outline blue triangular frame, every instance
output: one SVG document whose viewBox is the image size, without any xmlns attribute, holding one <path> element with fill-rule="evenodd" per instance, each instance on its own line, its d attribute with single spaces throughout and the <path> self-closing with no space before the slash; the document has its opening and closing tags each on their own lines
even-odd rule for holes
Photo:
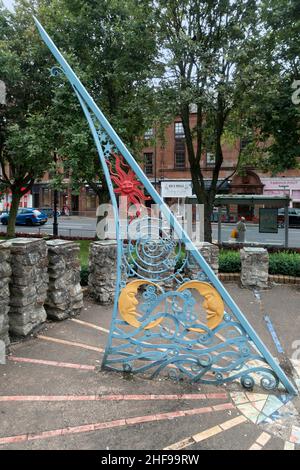
<svg viewBox="0 0 300 470">
<path fill-rule="evenodd" d="M 241 311 L 206 261 L 198 251 L 189 237 L 178 222 L 135 160 L 96 104 L 81 82 L 55 45 L 45 30 L 36 18 L 34 18 L 37 27 L 43 40 L 59 63 L 64 73 L 70 82 L 81 105 L 92 132 L 99 156 L 108 185 L 109 190 L 114 209 L 118 246 L 117 273 L 117 285 L 112 323 L 108 344 L 104 358 L 104 366 L 107 362 L 107 358 L 110 353 L 113 331 L 118 311 L 118 301 L 121 283 L 121 276 L 122 248 L 120 244 L 119 229 L 119 223 L 117 209 L 117 203 L 111 179 L 106 163 L 104 154 L 99 136 L 99 130 L 96 129 L 94 122 L 95 119 L 100 126 L 135 173 L 137 177 L 143 184 L 148 193 L 159 207 L 161 212 L 166 218 L 170 225 L 179 234 L 181 234 L 183 243 L 191 248 L 191 254 L 211 283 L 219 293 L 226 304 L 240 324 L 247 338 L 251 340 L 261 355 L 263 359 L 270 367 L 288 392 L 292 394 L 298 394 L 297 390 L 288 378 Z"/>
</svg>

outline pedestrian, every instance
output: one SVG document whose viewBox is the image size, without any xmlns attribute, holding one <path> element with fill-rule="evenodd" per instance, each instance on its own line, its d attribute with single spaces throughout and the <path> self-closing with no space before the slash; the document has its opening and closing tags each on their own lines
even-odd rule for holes
<svg viewBox="0 0 300 470">
<path fill-rule="evenodd" d="M 246 242 L 245 241 L 246 226 L 245 222 L 245 218 L 243 217 L 242 216 L 239 222 L 238 222 L 236 226 L 237 232 L 237 242 L 242 243 Z"/>
</svg>

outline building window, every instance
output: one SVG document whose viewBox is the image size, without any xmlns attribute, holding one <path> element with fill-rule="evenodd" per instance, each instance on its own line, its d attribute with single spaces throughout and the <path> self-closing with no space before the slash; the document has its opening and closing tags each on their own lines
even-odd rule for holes
<svg viewBox="0 0 300 470">
<path fill-rule="evenodd" d="M 208 166 L 211 165 L 215 165 L 215 154 L 211 152 L 207 152 L 206 155 L 206 163 Z"/>
<path fill-rule="evenodd" d="M 147 130 L 144 135 L 144 139 L 147 140 L 152 139 L 154 136 L 154 130 L 155 129 L 151 128 Z"/>
<path fill-rule="evenodd" d="M 152 175 L 153 173 L 153 153 L 144 153 L 144 164 L 145 174 L 148 175 Z"/>
<path fill-rule="evenodd" d="M 185 137 L 184 130 L 182 122 L 175 122 L 175 138 L 183 138 Z"/>
<path fill-rule="evenodd" d="M 185 140 L 183 139 L 176 139 L 175 142 L 175 169 L 185 169 Z"/>
</svg>

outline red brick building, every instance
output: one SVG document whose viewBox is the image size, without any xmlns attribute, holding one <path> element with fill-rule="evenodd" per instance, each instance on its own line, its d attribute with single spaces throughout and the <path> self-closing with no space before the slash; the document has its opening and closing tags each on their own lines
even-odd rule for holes
<svg viewBox="0 0 300 470">
<path fill-rule="evenodd" d="M 147 176 L 168 204 L 177 204 L 186 197 L 192 197 L 191 178 L 183 128 L 180 118 L 176 118 L 166 129 L 163 141 L 155 141 L 155 129 L 150 129 L 145 135 L 145 147 L 143 151 L 144 161 L 142 165 Z M 291 206 L 300 207 L 300 170 L 289 170 L 274 177 L 268 174 L 262 174 L 249 167 L 243 177 L 236 174 L 222 187 L 221 193 L 279 195 L 288 194 L 292 200 Z M 80 190 L 79 194 L 72 193 L 70 179 L 65 178 L 65 189 L 59 192 L 59 208 L 67 207 L 71 213 L 81 215 L 94 216 L 97 205 L 97 197 L 87 183 Z M 45 174 L 42 181 L 36 183 L 32 190 L 32 207 L 53 207 L 53 192 L 49 184 L 49 175 Z M 237 141 L 234 145 L 223 144 L 223 154 L 224 160 L 219 177 L 220 183 L 225 178 L 231 175 L 236 167 L 240 147 L 244 142 Z M 214 163 L 214 154 L 207 153 L 203 157 L 202 171 L 208 188 L 211 180 Z M 251 218 L 251 210 L 245 206 L 237 209 L 239 213 Z M 196 124 L 196 114 L 191 114 L 191 125 Z"/>
<path fill-rule="evenodd" d="M 144 171 L 168 204 L 173 204 L 180 199 L 192 196 L 191 178 L 188 157 L 185 143 L 183 126 L 180 118 L 176 118 L 173 123 L 166 128 L 164 141 L 155 143 L 154 134 L 156 129 L 150 129 L 145 135 L 145 141 L 150 143 L 144 149 Z M 293 207 L 300 207 L 300 171 L 295 169 L 279 174 L 275 179 L 268 174 L 263 174 L 248 166 L 243 176 L 235 174 L 221 188 L 220 193 L 281 195 L 288 194 L 292 200 Z M 239 140 L 233 145 L 224 144 L 222 149 L 224 161 L 219 176 L 220 183 L 232 174 L 236 168 L 239 152 L 243 142 Z M 207 153 L 203 156 L 202 171 L 209 188 L 215 161 L 213 154 Z M 253 210 L 246 206 L 237 207 L 239 215 L 244 215 L 250 218 L 254 215 Z M 191 114 L 191 125 L 196 124 L 196 114 Z"/>
</svg>

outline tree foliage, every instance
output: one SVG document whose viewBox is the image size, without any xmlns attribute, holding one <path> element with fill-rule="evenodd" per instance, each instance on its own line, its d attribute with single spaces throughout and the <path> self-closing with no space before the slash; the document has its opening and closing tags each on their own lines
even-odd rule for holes
<svg viewBox="0 0 300 470">
<path fill-rule="evenodd" d="M 8 161 L 12 170 L 10 175 L 4 173 L 1 184 L 10 189 L 15 199 L 14 207 L 17 208 L 22 192 L 21 188 L 30 189 L 35 181 L 46 171 L 53 168 L 52 156 L 54 151 L 58 152 L 66 170 L 70 169 L 75 190 L 81 184 L 88 181 L 101 196 L 97 182 L 101 176 L 101 170 L 87 124 L 70 86 L 67 81 L 50 78 L 49 69 L 55 64 L 55 60 L 38 35 L 32 17 L 33 13 L 37 16 L 69 61 L 117 131 L 129 147 L 136 148 L 139 138 L 149 126 L 153 119 L 154 103 L 151 82 L 156 54 L 155 26 L 149 1 L 91 0 L 83 2 L 79 0 L 16 0 L 15 13 L 10 13 L 2 8 L 0 12 L 1 44 L 0 59 L 1 79 L 6 83 L 8 91 L 7 105 L 1 107 L 0 127 L 2 168 Z M 9 231 L 13 235 L 15 214 L 11 213 Z M 62 173 L 51 172 L 58 185 Z"/>
<path fill-rule="evenodd" d="M 211 241 L 211 229 L 210 218 L 218 185 L 218 180 L 223 161 L 222 140 L 231 113 L 238 108 L 241 95 L 245 92 L 245 81 L 251 72 L 250 68 L 244 67 L 248 63 L 247 50 L 248 44 L 256 33 L 257 17 L 256 1 L 236 1 L 224 0 L 216 2 L 209 0 L 200 2 L 195 0 L 177 0 L 172 2 L 158 2 L 160 34 L 162 57 L 166 69 L 163 85 L 164 94 L 168 102 L 172 104 L 175 113 L 181 116 L 184 130 L 193 187 L 199 202 L 205 204 L 205 239 Z M 212 173 L 212 180 L 210 188 L 206 190 L 203 172 L 205 152 L 214 153 L 215 163 Z M 197 104 L 197 124 L 192 128 L 190 118 L 190 104 Z"/>
</svg>

